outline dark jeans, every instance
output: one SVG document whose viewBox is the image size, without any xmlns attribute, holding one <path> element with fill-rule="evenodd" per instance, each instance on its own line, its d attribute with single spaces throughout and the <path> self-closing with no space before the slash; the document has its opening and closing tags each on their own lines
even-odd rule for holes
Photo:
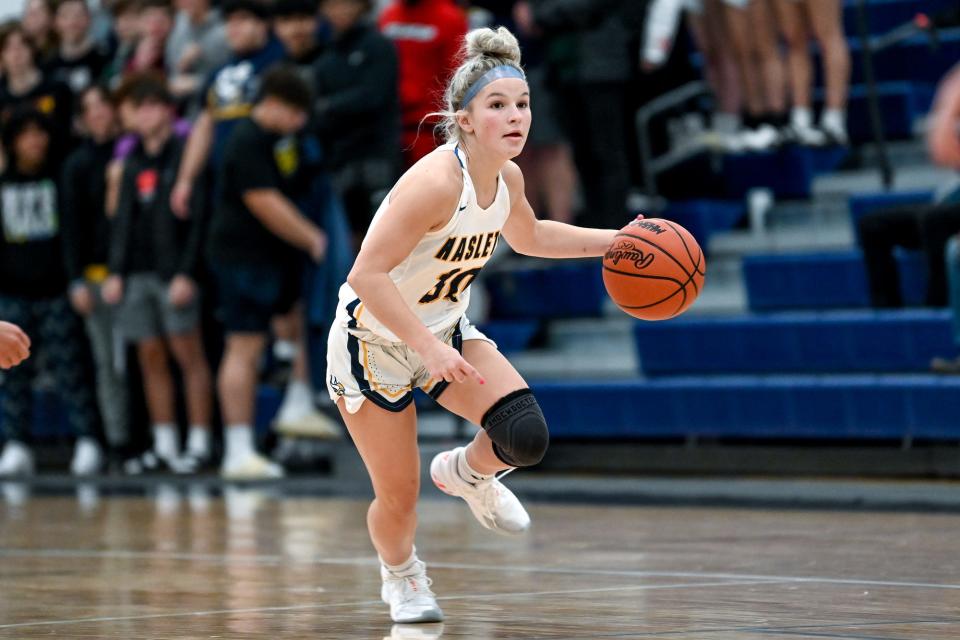
<svg viewBox="0 0 960 640">
<path fill-rule="evenodd" d="M 863 216 L 858 223 L 869 283 L 873 307 L 888 308 L 903 306 L 893 249 L 897 247 L 923 250 L 928 273 L 928 285 L 925 300 L 927 306 L 942 307 L 947 305 L 947 289 L 945 265 L 945 250 L 948 239 L 960 231 L 960 203 L 892 208 Z"/>
<path fill-rule="evenodd" d="M 615 83 L 598 83 L 566 87 L 559 92 L 562 97 L 558 101 L 559 114 L 565 131 L 571 143 L 576 167 L 582 184 L 584 199 L 584 223 L 591 227 L 620 229 L 627 221 L 626 201 L 630 185 L 629 158 L 626 145 L 636 143 L 629 135 L 626 85 Z"/>
<path fill-rule="evenodd" d="M 96 437 L 100 436 L 99 421 L 94 393 L 90 356 L 83 327 L 80 320 L 71 309 L 66 296 L 36 300 L 0 295 L 0 318 L 19 325 L 32 340 L 31 357 L 20 365 L 5 372 L 0 414 L 4 434 L 7 440 L 29 441 L 33 412 L 32 383 L 40 366 L 52 376 L 74 435 Z"/>
</svg>

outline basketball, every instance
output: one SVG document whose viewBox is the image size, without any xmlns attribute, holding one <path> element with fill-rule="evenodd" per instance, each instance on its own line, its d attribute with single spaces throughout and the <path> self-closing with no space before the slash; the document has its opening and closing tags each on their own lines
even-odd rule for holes
<svg viewBox="0 0 960 640">
<path fill-rule="evenodd" d="M 691 306 L 704 286 L 706 265 L 703 253 L 698 243 L 686 229 L 674 222 L 654 218 L 634 220 L 619 231 L 603 259 L 603 280 L 608 294 L 621 309 L 632 316 L 646 320 L 661 320 L 675 317 Z"/>
</svg>

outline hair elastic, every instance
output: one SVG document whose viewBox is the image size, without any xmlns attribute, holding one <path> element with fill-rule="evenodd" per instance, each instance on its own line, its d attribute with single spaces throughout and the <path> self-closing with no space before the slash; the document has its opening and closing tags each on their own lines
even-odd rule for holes
<svg viewBox="0 0 960 640">
<path fill-rule="evenodd" d="M 487 71 L 468 88 L 460 105 L 460 109 L 465 109 L 469 103 L 482 89 L 495 80 L 507 78 L 517 78 L 522 80 L 526 80 L 524 72 L 515 66 L 509 65 L 499 65 Z"/>
</svg>

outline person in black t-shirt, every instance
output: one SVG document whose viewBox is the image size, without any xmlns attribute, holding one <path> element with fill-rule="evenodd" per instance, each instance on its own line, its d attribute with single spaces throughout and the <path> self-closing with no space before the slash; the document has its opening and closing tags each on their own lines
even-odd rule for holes
<svg viewBox="0 0 960 640">
<path fill-rule="evenodd" d="M 209 429 L 212 410 L 211 376 L 200 336 L 200 308 L 196 274 L 201 246 L 202 218 L 197 211 L 187 221 L 176 218 L 169 209 L 169 197 L 181 160 L 184 144 L 174 133 L 174 100 L 163 82 L 145 80 L 132 89 L 131 98 L 136 107 L 135 127 L 141 142 L 125 162 L 110 252 L 110 275 L 103 284 L 102 297 L 109 304 L 119 304 L 117 323 L 124 338 L 136 342 L 153 434 L 153 453 L 176 472 L 190 472 L 208 462 L 211 455 Z M 174 386 L 168 363 L 167 343 L 182 373 L 190 429 L 188 457 L 181 457 L 177 430 Z"/>
<path fill-rule="evenodd" d="M 99 80 L 110 56 L 98 46 L 90 33 L 91 17 L 85 0 L 60 0 L 56 7 L 55 20 L 56 31 L 59 37 L 59 50 L 50 67 L 51 71 L 57 79 L 66 83 L 74 94 L 78 95 L 91 85 Z"/>
<path fill-rule="evenodd" d="M 219 180 L 223 197 L 216 204 L 207 249 L 218 287 L 219 315 L 226 329 L 225 352 L 220 368 L 218 385 L 225 430 L 225 453 L 221 473 L 228 478 L 279 477 L 284 471 L 258 454 L 253 447 L 253 405 L 258 366 L 272 317 L 289 312 L 300 298 L 304 253 L 318 263 L 326 252 L 326 235 L 296 207 L 297 194 L 293 187 L 298 165 L 297 148 L 293 135 L 305 125 L 311 101 L 309 89 L 292 68 L 279 67 L 265 73 L 260 94 L 250 116 L 237 123 L 225 145 Z M 306 370 L 294 371 L 295 378 L 307 381 Z"/>
<path fill-rule="evenodd" d="M 79 95 L 81 121 L 86 136 L 82 144 L 66 159 L 61 182 L 62 202 L 61 214 L 67 274 L 70 282 L 69 297 L 74 310 L 83 318 L 94 356 L 98 399 L 108 444 L 115 454 L 120 454 L 129 442 L 129 420 L 127 382 L 115 366 L 115 316 L 111 307 L 101 302 L 100 289 L 108 274 L 110 224 L 105 211 L 106 178 L 107 168 L 112 158 L 119 129 L 117 113 L 105 88 L 100 85 L 92 85 Z"/>
<path fill-rule="evenodd" d="M 0 123 L 6 121 L 17 107 L 30 107 L 40 112 L 49 119 L 52 129 L 48 161 L 55 171 L 73 145 L 72 132 L 72 95 L 67 85 L 44 74 L 37 64 L 36 51 L 22 27 L 14 23 L 0 29 L 0 70 L 2 74 L 0 81 Z"/>
<path fill-rule="evenodd" d="M 10 164 L 0 178 L 0 317 L 19 325 L 33 339 L 35 348 L 42 357 L 29 360 L 5 373 L 0 420 L 7 441 L 0 459 L 0 476 L 23 475 L 33 473 L 33 456 L 28 444 L 32 420 L 32 384 L 39 366 L 53 377 L 67 416 L 78 439 L 71 469 L 77 476 L 97 473 L 104 461 L 98 440 L 99 423 L 88 369 L 89 359 L 82 327 L 66 296 L 67 280 L 64 264 L 59 195 L 56 175 L 49 163 L 50 127 L 45 117 L 34 109 L 14 111 L 3 130 L 3 144 Z"/>
</svg>

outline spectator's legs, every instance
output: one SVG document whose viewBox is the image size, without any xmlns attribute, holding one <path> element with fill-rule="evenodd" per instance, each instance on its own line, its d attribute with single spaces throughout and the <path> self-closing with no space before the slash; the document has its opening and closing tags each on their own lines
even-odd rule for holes
<svg viewBox="0 0 960 640">
<path fill-rule="evenodd" d="M 629 190 L 629 161 L 627 155 L 626 98 L 623 85 L 614 83 L 598 83 L 572 87 L 560 107 L 565 126 L 572 143 L 577 170 L 583 185 L 585 205 L 585 226 L 603 228 L 619 228 L 625 224 L 627 195 Z"/>
<path fill-rule="evenodd" d="M 291 375 L 286 387 L 283 400 L 274 421 L 274 428 L 281 434 L 297 437 L 337 438 L 342 435 L 339 426 L 331 419 L 319 412 L 315 406 L 308 361 L 309 355 L 304 326 L 303 306 L 299 302 L 290 313 L 283 316 L 285 329 L 289 332 L 289 338 L 296 344 Z"/>
<path fill-rule="evenodd" d="M 182 373 L 190 428 L 188 438 L 188 453 L 199 458 L 209 458 L 211 453 L 210 448 L 210 426 L 212 410 L 212 385 L 210 369 L 204 351 L 199 329 L 169 337 L 170 348 Z"/>
<path fill-rule="evenodd" d="M 812 126 L 812 97 L 813 69 L 809 46 L 810 32 L 805 13 L 798 0 L 774 0 L 780 31 L 787 46 L 787 65 L 789 73 L 789 82 L 794 124 L 804 124 L 808 127 Z M 798 122 L 797 113 L 802 114 Z"/>
<path fill-rule="evenodd" d="M 32 311 L 34 302 L 20 298 L 0 296 L 0 317 L 21 327 L 32 341 L 32 355 L 21 364 L 5 372 L 0 405 L 0 422 L 5 440 L 23 443 L 29 441 L 32 416 L 32 392 L 31 388 L 35 367 L 39 353 L 47 351 L 45 343 L 37 333 L 34 319 L 39 316 Z"/>
<path fill-rule="evenodd" d="M 573 223 L 575 193 L 577 182 L 577 175 L 569 145 L 565 143 L 551 143 L 547 144 L 530 145 L 516 160 L 521 167 L 525 176 L 526 194 L 531 206 L 538 216 L 566 223 Z"/>
<path fill-rule="evenodd" d="M 704 4 L 704 13 L 700 16 L 689 14 L 691 30 L 699 48 L 703 53 L 707 66 L 707 80 L 716 95 L 718 114 L 723 122 L 719 127 L 715 122 L 715 128 L 725 134 L 732 133 L 739 128 L 740 113 L 743 100 L 736 59 L 729 47 L 729 37 L 720 0 L 706 0 Z"/>
<path fill-rule="evenodd" d="M 89 337 L 96 368 L 96 386 L 99 406 L 104 424 L 107 443 L 115 451 L 124 448 L 129 442 L 129 415 L 127 385 L 115 366 L 115 352 L 114 309 L 100 301 L 99 287 L 93 287 L 92 291 L 97 301 L 92 312 L 85 320 L 86 329 Z"/>
<path fill-rule="evenodd" d="M 846 115 L 847 97 L 850 78 L 851 64 L 849 51 L 843 31 L 841 0 L 803 0 L 814 35 L 820 45 L 822 55 L 826 88 L 826 103 L 820 121 L 820 127 L 835 143 L 847 144 Z"/>
<path fill-rule="evenodd" d="M 902 306 L 902 301 L 896 264 L 893 253 L 894 247 L 918 248 L 920 244 L 919 222 L 916 209 L 903 207 L 890 209 L 866 215 L 858 223 L 870 290 L 872 306 L 880 308 L 893 308 Z"/>
<path fill-rule="evenodd" d="M 154 450 L 158 456 L 168 461 L 176 460 L 179 455 L 179 446 L 176 426 L 174 386 L 165 345 L 161 337 L 151 337 L 140 340 L 136 346 L 143 379 L 143 386 L 152 427 L 154 442 Z"/>
<path fill-rule="evenodd" d="M 37 320 L 37 335 L 41 344 L 45 346 L 46 364 L 50 369 L 75 436 L 99 439 L 99 421 L 89 367 L 89 353 L 86 349 L 85 335 L 80 321 L 73 311 L 65 295 L 42 303 L 41 313 Z"/>
<path fill-rule="evenodd" d="M 753 54 L 756 61 L 756 68 L 761 72 L 765 107 L 765 111 L 768 116 L 778 119 L 786 114 L 786 93 L 784 61 L 781 56 L 778 39 L 778 31 L 772 5 L 772 0 L 752 0 L 748 8 L 753 34 Z"/>
<path fill-rule="evenodd" d="M 925 302 L 927 306 L 942 307 L 947 305 L 947 286 L 944 259 L 946 245 L 949 238 L 960 232 L 960 204 L 950 204 L 930 207 L 923 209 L 919 218 L 921 247 L 924 251 L 928 272 L 928 288 Z"/>
<path fill-rule="evenodd" d="M 241 333 L 235 332 L 226 334 L 225 351 L 218 375 L 218 391 L 225 428 L 224 435 L 225 450 L 221 473 L 224 477 L 237 479 L 250 478 L 279 477 L 283 475 L 283 470 L 259 455 L 255 448 L 253 430 L 257 369 L 266 341 L 265 333 Z"/>
<path fill-rule="evenodd" d="M 754 26 L 750 18 L 749 8 L 741 8 L 724 3 L 723 7 L 726 26 L 738 70 L 740 83 L 743 90 L 744 104 L 748 115 L 755 118 L 761 117 L 764 113 L 766 106 L 762 81 L 763 77 L 754 56 Z M 752 4 L 758 0 L 751 0 Z"/>
<path fill-rule="evenodd" d="M 235 425 L 252 425 L 254 414 L 254 400 L 258 366 L 267 338 L 260 333 L 231 333 L 226 336 L 225 352 L 218 375 L 218 391 L 224 422 L 228 427 Z"/>
</svg>

